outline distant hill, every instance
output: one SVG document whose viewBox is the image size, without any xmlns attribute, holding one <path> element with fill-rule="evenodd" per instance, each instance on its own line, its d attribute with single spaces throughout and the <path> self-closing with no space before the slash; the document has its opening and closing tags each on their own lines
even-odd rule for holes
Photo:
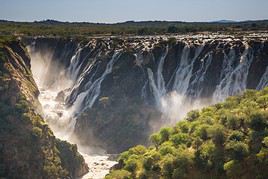
<svg viewBox="0 0 268 179">
<path fill-rule="evenodd" d="M 64 21 L 66 22 L 51 19 L 41 20 L 42 21 L 24 22 L 12 21 L 1 19 L 0 18 L 0 23 L 27 23 L 46 24 L 51 24 L 55 25 L 60 24 L 80 24 L 99 25 L 120 25 L 124 24 L 129 25 L 144 25 L 163 24 L 201 24 L 199 23 L 205 24 L 209 24 L 213 23 L 217 24 L 232 23 L 247 23 L 252 22 L 256 23 L 263 22 L 268 22 L 268 20 L 254 20 L 238 21 L 225 19 L 206 22 L 205 21 L 197 22 L 178 21 L 161 21 L 157 20 L 153 21 L 129 21 L 113 23 L 103 23 L 85 22 L 74 22 Z"/>
<path fill-rule="evenodd" d="M 268 20 L 247 21 L 243 21 L 239 22 L 228 20 L 222 20 L 211 22 L 194 22 L 172 21 L 130 21 L 115 23 L 102 23 L 80 22 L 64 22 L 50 19 L 46 19 L 48 20 L 29 22 L 17 22 L 4 20 L 0 20 L 0 35 L 21 35 L 34 36 L 38 35 L 53 36 L 65 36 L 70 37 L 100 35 L 152 35 L 175 34 L 195 33 L 202 32 L 232 32 L 230 33 L 245 31 L 254 31 L 259 30 L 266 31 L 268 28 Z"/>
<path fill-rule="evenodd" d="M 212 23 L 238 23 L 242 21 L 227 20 L 219 20 L 217 21 L 212 21 Z"/>
</svg>

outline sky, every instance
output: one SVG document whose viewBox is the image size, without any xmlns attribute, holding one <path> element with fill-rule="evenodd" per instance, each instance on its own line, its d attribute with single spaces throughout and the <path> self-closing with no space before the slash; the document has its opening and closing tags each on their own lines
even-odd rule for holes
<svg viewBox="0 0 268 179">
<path fill-rule="evenodd" d="M 23 21 L 30 21 L 52 19 L 61 21 L 78 22 L 104 22 L 109 23 L 129 21 L 159 20 L 178 21 L 205 21 L 228 20 L 255 20 L 268 19 L 268 0 L 0 0 L 0 19 L 6 20 Z"/>
</svg>

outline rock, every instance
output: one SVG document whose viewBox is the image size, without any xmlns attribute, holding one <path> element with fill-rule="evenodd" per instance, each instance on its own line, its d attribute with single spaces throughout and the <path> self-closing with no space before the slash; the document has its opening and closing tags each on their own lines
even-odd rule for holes
<svg viewBox="0 0 268 179">
<path fill-rule="evenodd" d="M 4 53 L 5 55 L 1 60 L 0 67 L 1 71 L 0 78 L 0 85 L 4 87 L 1 89 L 0 98 L 1 123 L 0 138 L 1 143 L 0 152 L 0 178 L 77 178 L 88 172 L 88 167 L 85 163 L 83 157 L 77 152 L 77 148 L 69 143 L 57 140 L 37 110 L 40 104 L 38 101 L 37 96 L 39 92 L 35 82 L 34 82 L 30 68 L 30 60 L 27 54 L 26 48 L 17 42 L 12 42 L 11 44 L 7 44 L 4 48 L 0 48 L 0 54 Z M 64 145 L 68 147 L 61 146 Z"/>
<path fill-rule="evenodd" d="M 64 102 L 65 95 L 64 91 L 60 91 L 57 95 L 56 97 L 56 101 L 60 102 Z"/>
</svg>

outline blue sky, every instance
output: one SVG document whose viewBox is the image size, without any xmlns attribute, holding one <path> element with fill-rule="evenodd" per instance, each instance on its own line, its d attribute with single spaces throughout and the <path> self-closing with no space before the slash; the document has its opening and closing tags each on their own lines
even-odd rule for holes
<svg viewBox="0 0 268 179">
<path fill-rule="evenodd" d="M 189 21 L 210 21 L 226 19 L 233 20 L 243 20 L 268 19 L 268 0 L 0 0 L 0 19 L 23 21 L 29 21 L 49 19 L 53 19 L 63 21 L 76 21 L 99 22 L 119 22 L 131 20 L 141 21 L 142 20 L 166 20 Z"/>
</svg>

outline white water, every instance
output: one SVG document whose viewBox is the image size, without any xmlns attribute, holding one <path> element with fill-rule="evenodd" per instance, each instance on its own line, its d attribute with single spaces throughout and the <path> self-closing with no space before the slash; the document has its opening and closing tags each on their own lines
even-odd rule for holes
<svg viewBox="0 0 268 179">
<path fill-rule="evenodd" d="M 168 46 L 166 46 L 166 48 L 165 52 L 161 57 L 158 65 L 157 72 L 157 77 L 156 75 L 157 79 L 156 77 L 157 81 L 157 88 L 161 96 L 162 96 L 166 93 L 165 82 L 162 74 L 163 70 L 164 62 L 166 57 L 168 53 Z"/>
<path fill-rule="evenodd" d="M 182 54 L 179 67 L 177 69 L 175 74 L 175 78 L 173 86 L 173 90 L 174 90 L 183 95 L 185 95 L 187 91 L 192 73 L 193 65 L 195 61 L 202 51 L 204 47 L 204 45 L 197 47 L 197 49 L 195 51 L 195 55 L 192 60 L 189 57 L 190 50 L 190 46 L 187 45 L 189 44 L 186 44 L 182 52 Z"/>
<path fill-rule="evenodd" d="M 115 52 L 112 58 L 108 63 L 104 72 L 101 76 L 101 77 L 94 81 L 85 93 L 85 98 L 83 99 L 84 103 L 85 104 L 83 108 L 81 107 L 83 106 L 79 106 L 80 109 L 85 109 L 90 108 L 92 107 L 95 101 L 99 95 L 100 93 L 101 84 L 105 77 L 112 72 L 112 69 L 115 62 L 120 58 L 120 54 L 119 52 Z M 84 110 L 80 110 L 82 111 Z"/>
<path fill-rule="evenodd" d="M 72 135 L 75 127 L 76 120 L 74 116 L 76 109 L 80 104 L 83 99 L 83 95 L 79 95 L 79 96 L 71 108 L 66 109 L 64 102 L 59 101 L 55 100 L 59 92 L 69 88 L 72 83 L 66 78 L 60 78 L 55 81 L 59 83 L 55 83 L 51 86 L 46 86 L 43 82 L 45 79 L 45 74 L 48 68 L 45 63 L 44 59 L 37 54 L 32 55 L 32 68 L 33 76 L 38 86 L 40 91 L 39 100 L 43 108 L 43 116 L 46 121 L 56 137 L 62 140 L 65 140 L 69 142 L 77 145 L 78 150 L 83 156 L 89 168 L 89 172 L 81 178 L 84 179 L 100 179 L 104 178 L 106 174 L 108 174 L 111 167 L 117 163 L 108 159 L 109 156 L 99 149 L 98 150 L 98 154 L 94 155 L 96 149 L 93 149 L 89 147 L 85 147 L 80 145 L 78 139 L 73 139 Z M 106 68 L 110 69 L 109 67 Z M 76 54 L 79 55 L 79 53 Z"/>
<path fill-rule="evenodd" d="M 171 124 L 175 123 L 183 118 L 190 110 L 197 109 L 204 107 L 207 104 L 202 103 L 198 100 L 191 102 L 187 100 L 186 93 L 192 73 L 193 64 L 202 51 L 204 46 L 198 47 L 195 52 L 195 56 L 191 59 L 189 58 L 190 48 L 187 43 L 182 52 L 181 59 L 180 63 L 173 76 L 175 75 L 174 79 L 175 78 L 173 86 L 173 91 L 167 93 L 165 82 L 163 78 L 163 68 L 164 62 L 168 52 L 168 47 L 166 47 L 165 53 L 161 56 L 155 76 L 153 72 L 150 68 L 147 68 L 147 72 L 151 91 L 152 92 L 157 106 L 159 110 L 163 113 L 163 117 L 168 120 Z M 210 63 L 208 62 L 205 69 L 205 71 Z M 207 60 L 210 61 L 212 60 Z"/>
<path fill-rule="evenodd" d="M 261 79 L 257 87 L 257 90 L 260 90 L 267 86 L 268 86 L 268 79 L 267 81 L 268 77 L 268 67 L 266 67 L 266 70 Z"/>
<path fill-rule="evenodd" d="M 55 100 L 57 93 L 57 91 L 46 89 L 40 89 L 41 94 L 39 96 L 39 100 L 43 107 L 44 111 L 44 117 L 57 138 L 64 140 L 66 140 L 71 143 L 74 143 L 70 137 L 74 129 L 75 123 L 75 119 L 71 117 L 71 112 L 65 109 L 64 104 Z M 106 174 L 108 174 L 111 167 L 117 163 L 108 159 L 108 155 L 96 155 L 88 154 L 87 155 L 87 150 L 78 144 L 77 146 L 79 151 L 83 156 L 89 168 L 89 172 L 84 176 L 83 175 L 82 179 L 99 179 L 104 178 Z M 88 152 L 90 152 L 89 148 Z"/>
<path fill-rule="evenodd" d="M 172 92 L 167 93 L 169 84 L 166 85 L 163 76 L 163 68 L 168 51 L 168 46 L 159 60 L 157 69 L 153 70 L 147 67 L 148 80 L 145 83 L 142 89 L 142 96 L 145 96 L 146 85 L 149 85 L 157 105 L 164 115 L 170 118 L 172 123 L 177 121 L 183 117 L 188 111 L 208 105 L 209 104 L 199 100 L 203 88 L 202 86 L 205 79 L 206 72 L 210 66 L 213 59 L 213 53 L 208 50 L 205 55 L 201 54 L 204 48 L 204 44 L 196 47 L 194 56 L 190 58 L 191 46 L 186 43 L 181 55 L 180 62 L 173 75 L 174 82 L 172 86 Z M 47 121 L 57 137 L 72 142 L 70 136 L 73 132 L 75 121 L 74 115 L 76 111 L 83 111 L 83 109 L 92 107 L 100 94 L 100 90 L 101 84 L 107 75 L 112 73 L 113 66 L 121 54 L 115 53 L 113 57 L 108 63 L 102 75 L 94 81 L 92 79 L 95 74 L 91 75 L 90 79 L 86 78 L 90 72 L 95 59 L 87 59 L 88 55 L 81 61 L 80 57 L 81 49 L 79 48 L 72 58 L 71 63 L 67 71 L 73 85 L 73 90 L 80 87 L 81 83 L 86 79 L 86 83 L 81 91 L 75 90 L 75 100 L 72 108 L 66 110 L 63 103 L 55 101 L 55 97 L 59 91 L 66 89 L 70 86 L 67 79 L 57 80 L 57 86 L 41 89 L 40 102 L 42 103 Z M 231 48 L 228 54 L 225 54 L 220 80 L 213 95 L 214 102 L 220 101 L 231 95 L 239 93 L 245 90 L 246 86 L 247 77 L 250 65 L 252 61 L 252 51 L 247 44 L 243 44 L 246 48 L 242 54 L 236 54 L 235 50 Z M 97 155 L 95 156 L 83 154 L 85 159 L 88 164 L 91 171 L 83 178 L 103 178 L 110 168 L 115 162 L 107 160 L 107 155 L 101 156 Z M 257 88 L 260 89 L 267 85 L 268 67 Z M 42 77 L 48 72 L 42 73 L 38 71 L 40 68 L 33 68 L 33 72 L 40 73 L 39 75 L 34 75 L 37 81 L 42 81 Z M 202 65 L 193 73 L 194 62 L 199 59 Z M 190 90 L 191 94 L 197 100 L 193 101 L 189 101 L 186 96 Z M 135 64 L 140 66 L 143 61 L 137 54 Z M 78 149 L 84 153 L 89 153 L 82 146 L 78 145 Z M 86 60 L 93 63 L 87 63 L 82 70 L 82 62 Z M 240 58 L 240 63 L 235 65 L 237 58 Z M 44 69 L 48 69 L 43 63 Z M 42 86 L 42 82 L 38 87 Z"/>
<path fill-rule="evenodd" d="M 245 49 L 242 55 L 241 55 L 239 64 L 235 67 L 233 67 L 234 65 L 233 64 L 236 57 L 235 50 L 231 49 L 228 55 L 225 55 L 223 68 L 221 76 L 223 77 L 219 85 L 217 85 L 216 89 L 213 95 L 213 98 L 215 102 L 222 101 L 227 97 L 232 95 L 236 95 L 242 92 L 246 89 L 246 85 L 249 68 L 251 63 L 253 59 L 253 54 L 252 49 L 249 48 L 248 44 L 245 44 Z"/>
</svg>

